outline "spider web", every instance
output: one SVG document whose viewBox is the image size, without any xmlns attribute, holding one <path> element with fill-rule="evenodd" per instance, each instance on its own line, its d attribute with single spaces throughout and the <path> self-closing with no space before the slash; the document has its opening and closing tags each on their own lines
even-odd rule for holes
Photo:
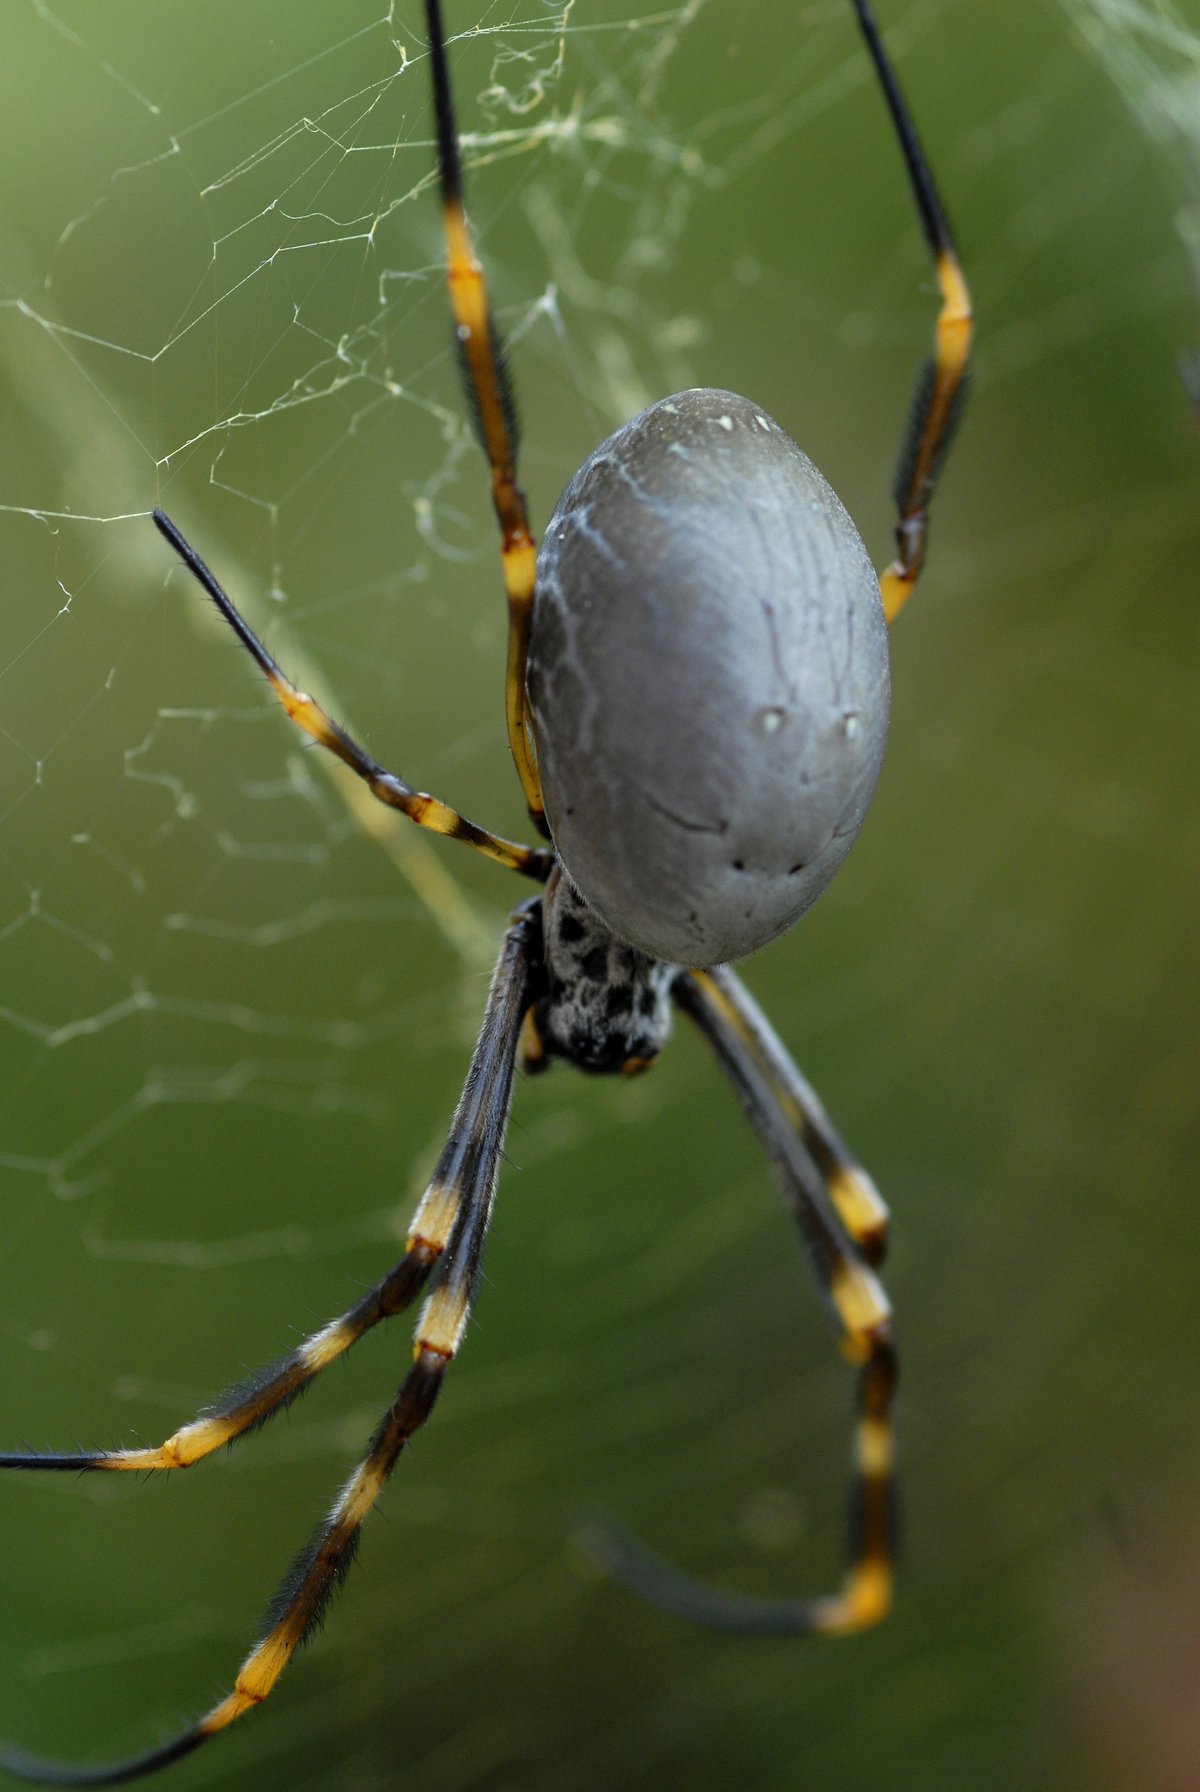
<svg viewBox="0 0 1200 1792">
<path fill-rule="evenodd" d="M 427 1789 L 688 1784 L 1183 1787 L 1196 1735 L 1196 1401 L 1185 1351 L 1200 1244 L 1186 1172 L 1195 1144 L 1196 441 L 1200 22 L 1166 0 L 1015 0 L 985 17 L 966 0 L 878 2 L 956 223 L 981 317 L 973 403 L 938 503 L 928 576 L 896 642 L 894 746 L 869 826 L 835 892 L 746 974 L 895 1206 L 909 1530 L 902 1609 L 880 1635 L 816 1653 L 690 1635 L 598 1583 L 568 1542 L 581 1511 L 610 1507 L 715 1579 L 765 1592 L 825 1584 L 836 1563 L 848 1387 L 740 1122 L 695 1041 L 682 1037 L 646 1081 L 613 1087 L 561 1072 L 519 1093 L 480 1312 L 431 1430 L 405 1461 L 329 1627 L 262 1714 L 176 1771 L 177 1783 L 379 1787 Z M 6 13 L 0 435 L 0 1379 L 5 1444 L 157 1440 L 221 1387 L 348 1303 L 394 1255 L 453 1108 L 507 905 L 525 892 L 493 867 L 396 822 L 294 735 L 147 520 L 157 502 L 186 530 L 288 669 L 392 767 L 504 834 L 524 831 L 500 710 L 505 627 L 494 529 L 449 345 L 424 43 L 418 6 L 19 0 Z M 702 380 L 761 399 L 815 455 L 883 557 L 891 463 L 934 302 L 894 151 L 844 0 L 736 12 L 709 0 L 650 10 L 525 1 L 449 21 L 470 208 L 516 377 L 534 523 L 596 441 L 652 398 Z M 198 1474 L 151 1485 L 30 1477 L 3 1484 L 2 1734 L 80 1758 L 138 1751 L 228 1682 L 275 1581 L 367 1437 L 409 1354 L 404 1327 L 371 1338 L 285 1421 Z"/>
</svg>

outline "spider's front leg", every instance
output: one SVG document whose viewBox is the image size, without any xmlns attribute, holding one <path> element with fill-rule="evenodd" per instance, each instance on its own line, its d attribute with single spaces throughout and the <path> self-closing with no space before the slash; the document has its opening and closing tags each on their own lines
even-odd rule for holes
<svg viewBox="0 0 1200 1792">
<path fill-rule="evenodd" d="M 858 1370 L 849 1564 L 841 1589 L 831 1596 L 799 1599 L 766 1599 L 726 1593 L 688 1576 L 617 1527 L 594 1524 L 582 1539 L 605 1569 L 636 1594 L 674 1614 L 716 1630 L 753 1636 L 844 1635 L 880 1622 L 891 1607 L 894 1575 L 894 1440 L 891 1414 L 897 1377 L 890 1306 L 868 1257 L 882 1245 L 886 1213 L 870 1181 L 849 1156 L 813 1095 L 737 976 L 725 966 L 715 971 L 680 971 L 672 988 L 675 1001 L 705 1035 L 769 1157 L 841 1333 L 843 1352 Z"/>
<path fill-rule="evenodd" d="M 352 1307 L 314 1332 L 293 1350 L 238 1382 L 158 1445 L 89 1451 L 0 1453 L 0 1470 L 85 1471 L 166 1471 L 190 1467 L 260 1426 L 288 1407 L 323 1369 L 342 1355 L 377 1324 L 407 1309 L 424 1288 L 447 1249 L 462 1206 L 465 1169 L 453 1152 L 475 1135 L 485 1115 L 488 1092 L 472 1072 L 444 1156 L 412 1219 L 402 1258 Z M 484 1050 L 489 1030 L 486 1020 L 477 1055 Z M 520 923 L 523 929 L 536 925 L 531 916 Z"/>
<path fill-rule="evenodd" d="M 126 1761 L 79 1768 L 0 1746 L 0 1771 L 37 1783 L 62 1786 L 106 1786 L 142 1778 L 187 1755 L 267 1698 L 294 1654 L 320 1622 L 329 1601 L 353 1561 L 362 1527 L 408 1441 L 429 1417 L 464 1334 L 479 1279 L 483 1248 L 492 1212 L 521 1026 L 532 997 L 541 956 L 539 903 L 535 899 L 520 910 L 507 933 L 498 961 L 479 1038 L 446 1144 L 413 1223 L 414 1239 L 444 1239 L 437 1280 L 414 1333 L 414 1363 L 373 1437 L 365 1457 L 343 1487 L 331 1511 L 283 1581 L 271 1605 L 262 1635 L 242 1664 L 233 1689 L 196 1722 L 158 1748 Z M 134 1465 L 96 1459 L 3 1458 L 6 1466 L 101 1467 Z"/>
<path fill-rule="evenodd" d="M 838 1134 L 814 1089 L 805 1079 L 769 1021 L 740 978 L 727 965 L 689 974 L 697 992 L 695 999 L 737 1035 L 754 1060 L 818 1172 L 847 1232 L 867 1262 L 877 1269 L 887 1253 L 889 1213 L 872 1180 Z"/>
</svg>

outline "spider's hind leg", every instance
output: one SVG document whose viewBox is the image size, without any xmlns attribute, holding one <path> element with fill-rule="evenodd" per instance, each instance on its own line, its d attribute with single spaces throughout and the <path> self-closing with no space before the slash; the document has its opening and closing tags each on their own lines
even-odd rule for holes
<svg viewBox="0 0 1200 1792">
<path fill-rule="evenodd" d="M 508 738 L 532 823 L 545 837 L 549 835 L 527 708 L 526 671 L 535 587 L 537 550 L 517 472 L 518 433 L 515 404 L 502 346 L 465 209 L 462 161 L 454 113 L 440 0 L 426 0 L 426 20 L 432 63 L 437 132 L 437 158 L 447 262 L 447 278 L 461 372 L 479 439 L 489 464 L 492 502 L 501 534 L 502 565 L 508 605 L 508 638 L 505 703 Z"/>
<path fill-rule="evenodd" d="M 288 716 L 319 745 L 328 750 L 360 778 L 379 801 L 400 812 L 417 825 L 466 844 L 508 868 L 544 882 L 555 855 L 547 849 L 526 847 L 494 835 L 437 798 L 416 790 L 403 779 L 379 765 L 308 693 L 300 690 L 284 672 L 238 610 L 208 566 L 165 512 L 154 510 L 155 525 L 205 591 L 258 666 Z"/>
<path fill-rule="evenodd" d="M 928 533 L 928 512 L 940 471 L 961 416 L 973 330 L 972 303 L 948 220 L 931 169 L 868 0 L 853 0 L 856 16 L 886 102 L 905 165 L 920 223 L 932 260 L 941 303 L 935 325 L 933 354 L 919 372 L 894 483 L 896 556 L 880 577 L 881 593 L 886 619 L 891 623 L 910 596 L 922 569 Z"/>
</svg>

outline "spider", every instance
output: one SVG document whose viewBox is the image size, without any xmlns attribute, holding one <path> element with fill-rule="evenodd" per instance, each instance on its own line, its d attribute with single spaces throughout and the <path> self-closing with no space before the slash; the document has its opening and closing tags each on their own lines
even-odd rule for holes
<svg viewBox="0 0 1200 1792">
<path fill-rule="evenodd" d="M 78 1767 L 3 1749 L 0 1766 L 22 1779 L 75 1787 L 135 1780 L 182 1758 L 267 1698 L 349 1568 L 365 1521 L 408 1442 L 429 1417 L 467 1326 L 490 1222 L 516 1064 L 537 1072 L 558 1056 L 590 1072 L 633 1074 L 655 1061 L 679 1008 L 707 1039 L 771 1161 L 858 1379 L 849 1564 L 838 1592 L 805 1600 L 738 1597 L 694 1581 L 615 1528 L 594 1535 L 594 1550 L 614 1577 L 666 1610 L 719 1630 L 757 1636 L 853 1634 L 883 1619 L 893 1598 L 893 1400 L 897 1376 L 890 1307 L 876 1274 L 886 1245 L 887 1209 L 730 964 L 787 930 L 830 882 L 860 828 L 878 774 L 889 714 L 888 628 L 913 590 L 925 555 L 928 504 L 962 399 L 971 332 L 970 302 L 947 220 L 868 0 L 850 0 L 897 135 L 941 294 L 932 358 L 921 373 L 895 485 L 897 556 L 878 579 L 852 522 L 814 465 L 763 408 L 726 391 L 694 389 L 655 403 L 604 442 L 568 483 L 538 549 L 516 476 L 517 432 L 508 376 L 469 226 L 439 0 L 425 0 L 450 296 L 464 381 L 490 471 L 508 602 L 506 733 L 539 847 L 508 842 L 384 769 L 279 668 L 195 550 L 160 510 L 155 524 L 237 635 L 292 720 L 411 822 L 464 843 L 542 887 L 514 911 L 504 937 L 467 1079 L 438 1166 L 413 1218 L 403 1256 L 365 1296 L 294 1349 L 228 1392 L 157 1447 L 0 1456 L 0 1468 L 72 1471 L 167 1470 L 189 1466 L 274 1416 L 371 1328 L 428 1293 L 415 1330 L 414 1363 L 328 1516 L 285 1580 L 229 1694 L 162 1746 L 121 1763 Z"/>
</svg>

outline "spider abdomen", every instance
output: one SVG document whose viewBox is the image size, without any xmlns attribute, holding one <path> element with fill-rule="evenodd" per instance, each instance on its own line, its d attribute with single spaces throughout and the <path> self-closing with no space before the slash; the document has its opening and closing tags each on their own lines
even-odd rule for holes
<svg viewBox="0 0 1200 1792">
<path fill-rule="evenodd" d="M 586 901 L 616 934 L 656 958 L 694 967 L 739 958 L 785 931 L 828 884 L 858 832 L 878 775 L 890 712 L 887 634 L 876 575 L 853 523 L 826 481 L 784 430 L 757 405 L 728 392 L 703 388 L 679 394 L 649 408 L 599 446 L 563 492 L 539 551 L 528 677 L 540 773 L 555 846 Z"/>
</svg>

